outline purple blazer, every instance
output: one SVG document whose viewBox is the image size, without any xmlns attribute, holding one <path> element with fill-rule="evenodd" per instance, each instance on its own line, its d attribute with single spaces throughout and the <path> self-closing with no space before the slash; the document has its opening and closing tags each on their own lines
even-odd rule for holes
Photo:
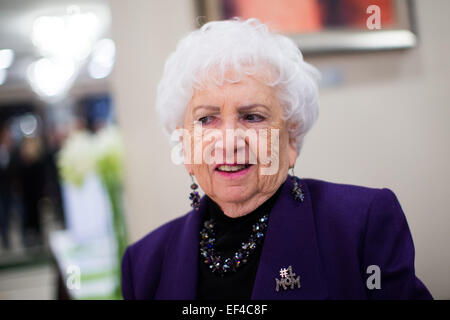
<svg viewBox="0 0 450 320">
<path fill-rule="evenodd" d="M 404 213 L 394 193 L 387 188 L 379 189 L 335 183 L 312 179 L 299 179 L 306 197 L 303 202 L 296 201 L 291 194 L 293 184 L 289 175 L 271 212 L 252 294 L 253 299 L 433 299 L 428 290 L 415 275 L 414 264 L 414 245 Z M 122 263 L 122 290 L 124 299 L 196 299 L 200 224 L 206 208 L 204 196 L 198 212 L 192 211 L 160 227 L 126 249 Z M 280 269 L 290 267 L 300 278 L 300 287 L 275 290 L 276 278 L 281 280 Z M 367 268 L 372 265 L 380 267 L 380 288 L 368 289 L 367 280 L 375 272 Z"/>
</svg>

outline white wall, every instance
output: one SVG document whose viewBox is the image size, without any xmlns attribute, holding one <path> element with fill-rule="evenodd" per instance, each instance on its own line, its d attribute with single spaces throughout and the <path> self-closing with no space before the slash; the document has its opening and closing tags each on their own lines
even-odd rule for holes
<svg viewBox="0 0 450 320">
<path fill-rule="evenodd" d="M 126 150 L 126 206 L 131 240 L 136 240 L 164 222 L 185 212 L 189 207 L 187 196 L 190 180 L 183 167 L 173 165 L 170 159 L 170 151 L 167 138 L 163 134 L 155 114 L 154 105 L 157 84 L 162 73 L 164 61 L 175 46 L 178 39 L 194 27 L 194 7 L 190 1 L 169 0 L 159 1 L 137 0 L 130 1 L 112 0 L 111 5 L 114 39 L 117 45 L 117 60 L 113 78 L 113 91 L 118 109 L 119 122 L 125 136 Z"/>
<path fill-rule="evenodd" d="M 449 103 L 450 63 L 448 57 L 450 50 L 449 21 L 450 2 L 446 0 L 425 1 L 417 0 L 416 7 L 420 44 L 415 50 L 324 56 L 307 59 L 326 73 L 332 70 L 341 74 L 343 82 L 335 86 L 322 89 L 319 121 L 308 136 L 296 166 L 297 176 L 377 187 L 388 187 L 396 193 L 407 216 L 416 246 L 416 273 L 428 286 L 436 298 L 450 298 L 450 251 L 447 247 L 450 243 L 450 194 L 448 184 L 450 177 L 449 159 L 450 115 Z M 169 145 L 159 126 L 154 109 L 156 87 L 167 55 L 175 48 L 177 40 L 195 27 L 195 7 L 191 1 L 110 0 L 113 14 L 113 33 L 118 49 L 118 59 L 113 79 L 114 91 L 121 126 L 125 135 L 127 156 L 126 205 L 131 240 L 136 240 L 163 223 L 190 210 L 188 198 L 190 180 L 183 167 L 171 164 Z"/>
</svg>

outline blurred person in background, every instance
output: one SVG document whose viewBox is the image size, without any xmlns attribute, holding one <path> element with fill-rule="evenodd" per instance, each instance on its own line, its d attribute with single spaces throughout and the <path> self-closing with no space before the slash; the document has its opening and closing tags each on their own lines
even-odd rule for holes
<svg viewBox="0 0 450 320">
<path fill-rule="evenodd" d="M 24 245 L 27 247 L 39 245 L 43 243 L 40 212 L 39 207 L 39 202 L 43 195 L 45 183 L 45 157 L 42 139 L 38 136 L 32 137 L 25 137 L 19 147 L 20 163 L 18 171 L 22 194 L 23 208 L 23 219 Z"/>
<path fill-rule="evenodd" d="M 57 166 L 57 159 L 58 153 L 62 147 L 64 142 L 67 138 L 68 132 L 56 124 L 49 127 L 46 131 L 46 154 L 45 152 L 46 185 L 45 192 L 51 202 L 52 206 L 57 222 L 59 222 L 61 226 L 65 226 L 65 219 L 63 209 L 63 205 L 61 183 L 59 173 Z"/>
<path fill-rule="evenodd" d="M 9 249 L 10 245 L 10 229 L 9 225 L 11 197 L 12 173 L 12 152 L 13 146 L 11 134 L 9 127 L 6 123 L 2 125 L 0 122 L 0 228 L 2 245 L 5 249 Z"/>
</svg>

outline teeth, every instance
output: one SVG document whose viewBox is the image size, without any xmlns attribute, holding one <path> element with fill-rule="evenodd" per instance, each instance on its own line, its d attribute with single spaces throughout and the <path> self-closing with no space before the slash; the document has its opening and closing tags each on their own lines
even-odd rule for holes
<svg viewBox="0 0 450 320">
<path fill-rule="evenodd" d="M 228 166 L 230 165 L 222 165 L 217 168 L 217 169 L 221 171 L 229 172 L 233 172 L 241 170 L 247 167 L 244 165 Z"/>
</svg>

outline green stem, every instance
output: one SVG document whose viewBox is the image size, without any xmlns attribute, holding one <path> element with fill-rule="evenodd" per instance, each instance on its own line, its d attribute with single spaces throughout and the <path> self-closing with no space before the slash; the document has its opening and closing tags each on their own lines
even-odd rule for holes
<svg viewBox="0 0 450 320">
<path fill-rule="evenodd" d="M 108 182 L 104 181 L 104 183 L 111 205 L 113 216 L 113 226 L 117 248 L 116 252 L 117 266 L 116 270 L 117 278 L 117 284 L 115 292 L 116 299 L 122 299 L 121 286 L 121 263 L 123 255 L 127 245 L 127 238 L 125 222 L 123 211 L 122 201 L 121 200 L 122 192 L 121 184 L 117 182 L 110 181 Z"/>
</svg>

